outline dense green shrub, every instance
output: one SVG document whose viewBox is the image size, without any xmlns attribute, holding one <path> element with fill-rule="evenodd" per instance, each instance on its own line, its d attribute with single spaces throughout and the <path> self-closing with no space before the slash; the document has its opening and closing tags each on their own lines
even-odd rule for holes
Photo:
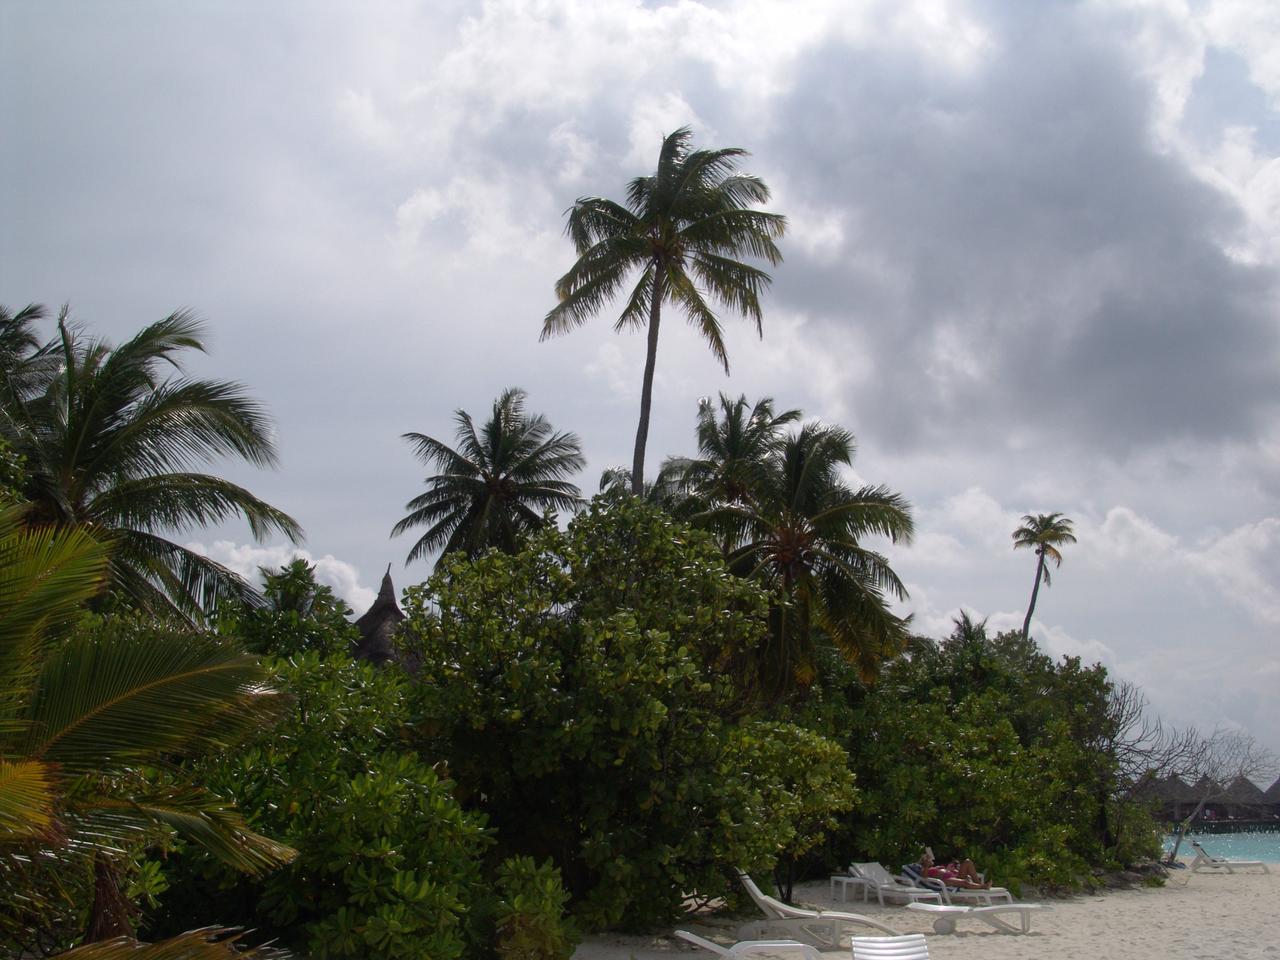
<svg viewBox="0 0 1280 960">
<path fill-rule="evenodd" d="M 1002 882 L 1078 886 L 1095 866 L 1109 862 L 1117 853 L 1104 847 L 1100 817 L 1113 764 L 1099 745 L 1107 731 L 1109 682 L 1102 666 L 1085 667 L 1074 657 L 1054 662 L 1014 631 L 988 639 L 983 626 L 961 619 L 953 636 L 940 644 L 917 639 L 907 654 L 888 665 L 878 685 L 866 687 L 837 656 L 828 656 L 809 699 L 784 714 L 846 745 L 860 788 L 860 803 L 834 835 L 826 866 L 852 859 L 878 859 L 895 867 L 915 860 L 927 843 L 942 857 L 970 857 Z"/>
<path fill-rule="evenodd" d="M 277 571 L 262 568 L 265 606 L 236 606 L 225 612 L 219 625 L 221 631 L 233 637 L 250 653 L 285 658 L 305 653 L 317 653 L 323 656 L 352 653 L 360 637 L 359 632 L 348 619 L 352 611 L 328 586 L 316 583 L 314 566 L 298 557 Z"/>
<path fill-rule="evenodd" d="M 728 869 L 768 865 L 790 845 L 808 842 L 834 809 L 848 808 L 852 790 L 838 748 L 802 731 L 742 724 L 742 701 L 723 665 L 762 636 L 768 599 L 753 583 L 729 574 L 714 543 L 636 500 L 598 501 L 564 531 L 544 530 L 516 557 L 491 553 L 472 561 L 447 557 L 427 587 L 409 590 L 406 639 L 422 666 L 415 692 L 421 714 L 417 729 L 425 754 L 446 756 L 464 802 L 490 815 L 500 854 L 552 858 L 575 899 L 575 913 L 586 926 L 644 927 L 679 915 L 684 893 L 723 893 Z M 796 767 L 798 755 L 815 759 L 809 792 L 798 805 L 788 799 L 809 773 Z"/>
<path fill-rule="evenodd" d="M 558 869 L 548 860 L 541 864 L 528 857 L 517 857 L 504 861 L 497 873 L 498 902 L 496 906 L 496 952 L 504 960 L 568 960 L 580 938 L 574 924 L 565 914 L 570 894 L 564 889 Z"/>
<path fill-rule="evenodd" d="M 294 696 L 294 708 L 281 723 L 198 771 L 205 781 L 233 798 L 256 826 L 298 849 L 298 859 L 289 867 L 253 881 L 229 875 L 205 858 L 189 852 L 169 865 L 172 888 L 164 898 L 164 930 L 181 929 L 212 921 L 244 924 L 297 945 L 316 958 L 395 957 L 440 960 L 461 955 L 465 946 L 468 905 L 480 891 L 480 857 L 488 843 L 480 817 L 464 812 L 451 795 L 452 784 L 414 754 L 404 742 L 406 677 L 396 669 L 381 670 L 340 655 L 326 659 L 310 654 L 273 664 L 278 682 Z"/>
</svg>

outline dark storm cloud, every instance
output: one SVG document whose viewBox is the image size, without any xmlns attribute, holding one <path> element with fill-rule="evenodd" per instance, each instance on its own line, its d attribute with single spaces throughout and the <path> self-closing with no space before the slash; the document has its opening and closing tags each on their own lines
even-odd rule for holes
<svg viewBox="0 0 1280 960">
<path fill-rule="evenodd" d="M 1234 263 L 1218 245 L 1233 240 L 1244 225 L 1236 207 L 1155 146 L 1150 131 L 1152 94 L 1114 44 L 1096 41 L 1078 12 L 1037 7 L 1040 16 L 990 21 L 994 44 L 972 71 L 949 72 L 908 55 L 828 44 L 807 57 L 790 99 L 777 108 L 778 134 L 760 149 L 781 169 L 807 171 L 792 187 L 809 203 L 846 211 L 855 227 L 846 256 L 834 265 L 791 255 L 777 294 L 827 323 L 855 326 L 874 344 L 876 374 L 856 387 L 855 408 L 875 403 L 880 435 L 902 444 L 938 441 L 931 424 L 990 442 L 1019 429 L 1035 429 L 1054 441 L 1118 456 L 1177 438 L 1251 438 L 1280 393 L 1273 271 Z M 949 343 L 972 355 L 969 369 L 946 369 Z M 892 275 L 860 268 L 867 252 Z"/>
</svg>

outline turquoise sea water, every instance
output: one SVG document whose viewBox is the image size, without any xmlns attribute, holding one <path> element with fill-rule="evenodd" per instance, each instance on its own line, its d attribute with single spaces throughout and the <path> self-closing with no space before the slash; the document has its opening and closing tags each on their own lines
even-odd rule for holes
<svg viewBox="0 0 1280 960">
<path fill-rule="evenodd" d="M 1280 863 L 1280 829 L 1261 829 L 1228 833 L 1189 833 L 1179 850 L 1179 858 L 1189 859 L 1195 856 L 1195 851 L 1190 845 L 1191 839 L 1200 842 L 1209 855 L 1230 859 L 1259 860 L 1270 863 Z M 1172 848 L 1173 836 L 1168 836 L 1165 843 L 1166 852 Z"/>
</svg>

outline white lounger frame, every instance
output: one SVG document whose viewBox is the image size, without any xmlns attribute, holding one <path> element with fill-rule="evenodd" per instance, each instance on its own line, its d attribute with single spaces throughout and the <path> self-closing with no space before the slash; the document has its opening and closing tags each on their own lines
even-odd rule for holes
<svg viewBox="0 0 1280 960">
<path fill-rule="evenodd" d="M 954 905 L 937 906 L 933 904 L 909 903 L 906 909 L 929 913 L 935 918 L 933 924 L 935 932 L 942 934 L 954 933 L 958 919 L 967 917 L 979 920 L 1004 933 L 1023 934 L 1030 932 L 1031 912 L 1052 910 L 1050 905 L 1031 903 L 1021 903 L 974 907 Z M 1016 926 L 1001 914 L 1018 913 L 1018 922 Z"/>
<path fill-rule="evenodd" d="M 1203 869 L 1214 870 L 1224 870 L 1228 873 L 1234 873 L 1236 868 L 1259 868 L 1266 873 L 1270 873 L 1268 864 L 1262 861 L 1232 860 L 1210 856 L 1198 842 L 1191 841 L 1192 847 L 1197 851 L 1196 856 L 1190 863 L 1191 872 L 1197 872 Z"/>
<path fill-rule="evenodd" d="M 789 905 L 763 893 L 746 872 L 739 871 L 739 877 L 750 897 L 765 914 L 767 919 L 744 924 L 737 930 L 740 940 L 765 940 L 773 938 L 795 939 L 825 950 L 838 950 L 842 940 L 852 937 L 859 926 L 867 926 L 891 936 L 899 936 L 898 932 L 887 926 L 862 915 L 833 911 L 812 910 Z"/>
</svg>

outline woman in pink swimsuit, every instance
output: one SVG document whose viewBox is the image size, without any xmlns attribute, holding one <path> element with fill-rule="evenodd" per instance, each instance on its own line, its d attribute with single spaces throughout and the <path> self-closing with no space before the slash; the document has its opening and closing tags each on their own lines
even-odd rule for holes
<svg viewBox="0 0 1280 960">
<path fill-rule="evenodd" d="M 922 854 L 921 863 L 925 876 L 942 880 L 950 886 L 967 889 L 989 889 L 992 883 L 982 881 L 973 862 L 968 859 L 958 862 L 952 862 L 945 865 L 936 865 L 930 850 Z"/>
</svg>

